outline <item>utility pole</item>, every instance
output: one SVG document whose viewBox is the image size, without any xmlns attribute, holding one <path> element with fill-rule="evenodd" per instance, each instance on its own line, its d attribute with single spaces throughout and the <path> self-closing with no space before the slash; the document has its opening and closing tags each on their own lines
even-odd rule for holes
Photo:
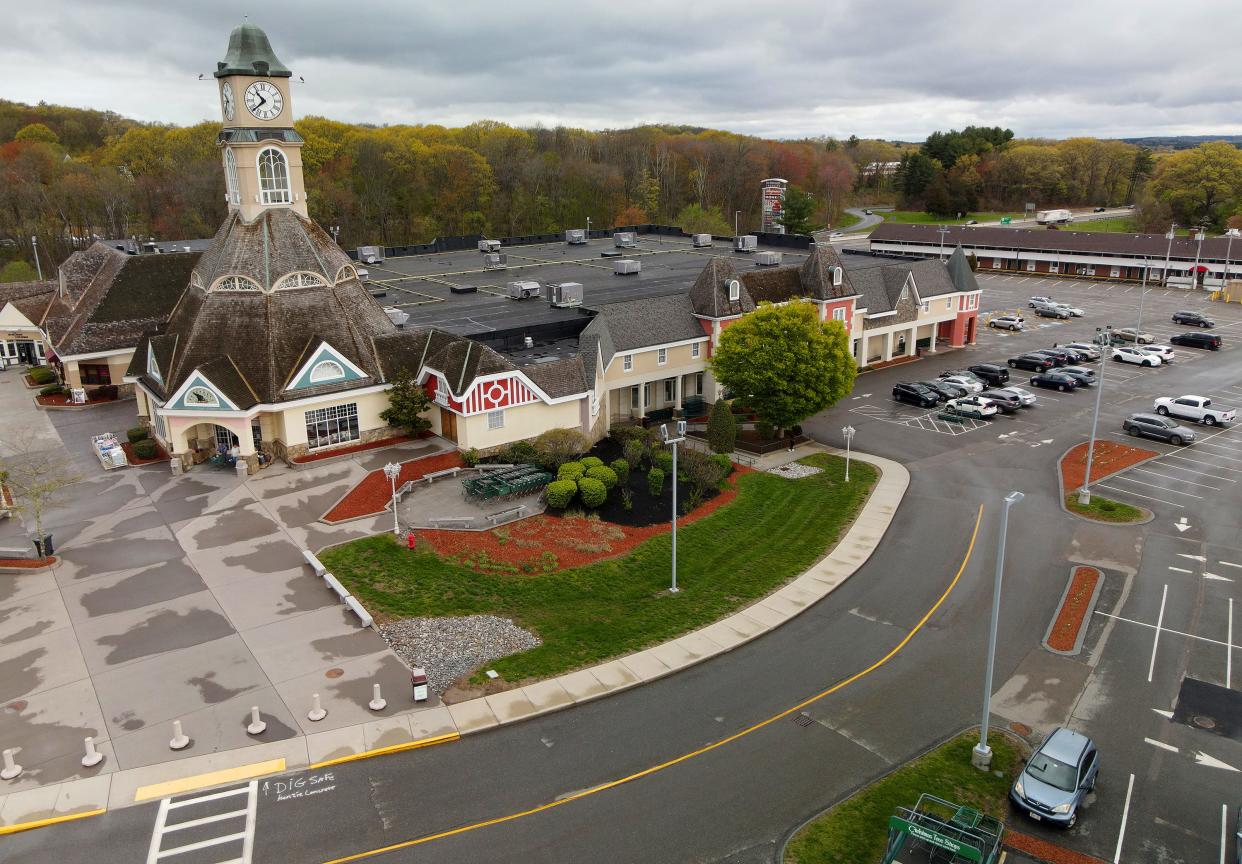
<svg viewBox="0 0 1242 864">
<path fill-rule="evenodd" d="M 1238 229 L 1231 228 L 1227 230 L 1227 236 L 1228 238 L 1224 269 L 1222 276 L 1221 286 L 1222 290 L 1227 287 L 1232 243 L 1234 237 L 1238 235 Z"/>
<path fill-rule="evenodd" d="M 739 229 L 738 226 L 740 214 L 741 210 L 735 210 L 735 228 L 734 237 L 737 238 Z"/>
<path fill-rule="evenodd" d="M 1136 332 L 1141 332 L 1142 328 L 1143 309 L 1149 270 L 1149 262 L 1145 261 L 1145 265 L 1143 269 L 1143 277 L 1140 295 L 1140 300 L 1138 312 L 1138 319 Z"/>
</svg>

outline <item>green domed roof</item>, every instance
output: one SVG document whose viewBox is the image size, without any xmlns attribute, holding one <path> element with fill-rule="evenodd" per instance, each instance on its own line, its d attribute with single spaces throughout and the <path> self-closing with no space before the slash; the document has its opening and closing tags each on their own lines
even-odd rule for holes
<svg viewBox="0 0 1242 864">
<path fill-rule="evenodd" d="M 257 26 L 249 23 L 244 23 L 234 29 L 231 33 L 226 57 L 217 63 L 217 69 L 213 76 L 219 78 L 231 75 L 245 75 L 275 77 L 289 77 L 293 74 L 276 56 L 264 31 Z"/>
</svg>

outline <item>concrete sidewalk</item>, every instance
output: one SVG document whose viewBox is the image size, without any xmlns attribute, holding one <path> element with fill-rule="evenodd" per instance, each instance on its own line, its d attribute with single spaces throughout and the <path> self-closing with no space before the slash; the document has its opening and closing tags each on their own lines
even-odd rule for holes
<svg viewBox="0 0 1242 864">
<path fill-rule="evenodd" d="M 542 682 L 456 704 L 385 716 L 317 732 L 299 723 L 306 734 L 243 747 L 56 783 L 0 796 L 0 830 L 7 826 L 93 813 L 167 795 L 343 759 L 358 758 L 415 746 L 426 739 L 443 740 L 523 720 L 608 695 L 670 674 L 737 647 L 776 628 L 830 594 L 865 563 L 881 541 L 910 483 L 907 469 L 891 460 L 853 452 L 851 458 L 880 468 L 878 484 L 848 532 L 830 553 L 782 589 L 718 622 L 658 646 Z M 755 467 L 764 471 L 818 451 L 843 456 L 843 450 L 806 444 L 793 451 L 782 451 L 759 458 Z M 404 690 L 395 699 L 405 705 Z"/>
</svg>

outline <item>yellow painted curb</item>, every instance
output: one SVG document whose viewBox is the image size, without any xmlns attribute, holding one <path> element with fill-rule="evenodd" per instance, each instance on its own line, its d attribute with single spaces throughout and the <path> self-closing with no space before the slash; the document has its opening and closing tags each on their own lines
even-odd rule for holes
<svg viewBox="0 0 1242 864">
<path fill-rule="evenodd" d="M 275 759 L 164 782 L 138 787 L 134 799 L 135 803 L 196 790 L 211 786 L 252 779 L 264 775 L 284 771 L 286 766 L 285 758 Z"/>
<path fill-rule="evenodd" d="M 312 770 L 365 759 L 446 743 L 460 739 L 460 733 L 453 732 L 444 735 L 436 736 L 381 748 L 366 751 L 312 764 L 308 768 Z"/>
<path fill-rule="evenodd" d="M 70 814 L 6 826 L 0 826 L 0 835 L 6 835 L 39 828 L 55 824 L 96 816 L 105 813 L 107 809 L 97 809 L 78 813 Z"/>
</svg>

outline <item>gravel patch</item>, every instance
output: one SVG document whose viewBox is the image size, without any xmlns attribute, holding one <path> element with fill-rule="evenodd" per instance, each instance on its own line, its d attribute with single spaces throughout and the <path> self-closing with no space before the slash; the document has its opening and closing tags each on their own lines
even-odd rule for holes
<svg viewBox="0 0 1242 864">
<path fill-rule="evenodd" d="M 541 640 L 531 633 L 515 625 L 511 620 L 489 615 L 472 616 L 406 619 L 381 626 L 379 630 L 381 636 L 399 657 L 409 666 L 422 666 L 426 671 L 430 689 L 440 694 L 447 690 L 454 680 L 496 659 L 541 645 Z"/>
<path fill-rule="evenodd" d="M 797 479 L 821 473 L 823 469 L 817 467 L 796 462 L 793 462 L 767 470 L 769 473 L 789 479 Z"/>
</svg>

